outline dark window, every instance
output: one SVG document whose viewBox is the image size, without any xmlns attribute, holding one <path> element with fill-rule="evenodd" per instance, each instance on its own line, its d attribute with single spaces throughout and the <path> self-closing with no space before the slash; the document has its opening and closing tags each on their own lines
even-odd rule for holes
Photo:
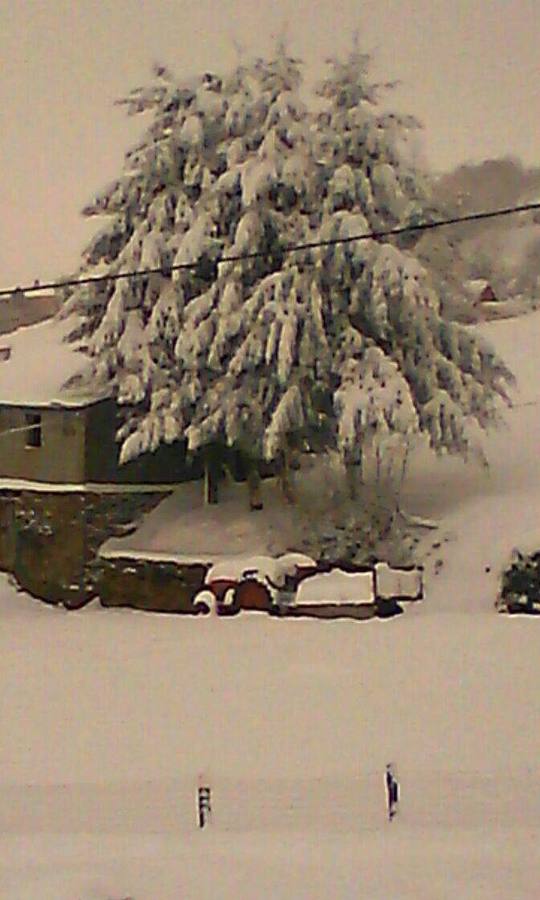
<svg viewBox="0 0 540 900">
<path fill-rule="evenodd" d="M 26 437 L 26 447 L 31 448 L 38 448 L 42 446 L 42 418 L 40 414 L 25 414 L 27 428 Z"/>
</svg>

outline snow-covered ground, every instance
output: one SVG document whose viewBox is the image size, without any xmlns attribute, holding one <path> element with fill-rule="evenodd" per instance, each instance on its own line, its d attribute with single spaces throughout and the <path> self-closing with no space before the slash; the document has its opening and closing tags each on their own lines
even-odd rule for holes
<svg viewBox="0 0 540 900">
<path fill-rule="evenodd" d="M 144 518 L 142 524 L 131 536 L 107 540 L 100 553 L 106 558 L 123 557 L 186 561 L 191 560 L 211 562 L 224 556 L 277 555 L 287 550 L 294 538 L 294 531 L 288 510 L 274 479 L 268 479 L 260 486 L 265 509 L 250 513 L 246 485 L 234 483 L 220 485 L 220 503 L 211 507 L 204 504 L 201 481 L 181 484 L 175 492 Z"/>
<path fill-rule="evenodd" d="M 540 361 L 536 351 L 540 344 L 540 313 L 536 312 L 526 317 L 484 324 L 480 330 L 491 341 L 517 377 L 517 388 L 513 395 L 514 407 L 505 413 L 505 427 L 490 433 L 484 441 L 489 467 L 485 469 L 478 465 L 467 465 L 458 459 L 433 460 L 429 453 L 418 453 L 414 459 L 406 492 L 406 505 L 415 512 L 442 522 L 440 532 L 426 539 L 430 606 L 439 610 L 490 611 L 496 596 L 501 567 L 506 564 L 513 548 L 523 544 L 540 546 Z M 438 559 L 443 564 L 437 576 L 430 575 Z M 432 547 L 432 543 L 441 543 L 440 547 Z"/>
<path fill-rule="evenodd" d="M 416 460 L 407 487 L 408 509 L 441 519 L 441 530 L 426 537 L 428 556 L 427 600 L 388 622 L 281 620 L 250 613 L 231 619 L 178 617 L 101 609 L 96 603 L 76 613 L 48 607 L 19 594 L 3 579 L 0 594 L 1 737 L 0 742 L 0 897 L 12 900 L 260 900 L 455 900 L 537 900 L 540 881 L 540 620 L 495 614 L 496 572 L 510 548 L 536 528 L 539 513 L 540 365 L 532 355 L 540 340 L 540 315 L 484 326 L 519 377 L 521 393 L 508 419 L 508 429 L 488 439 L 489 473 L 451 461 Z M 391 825 L 385 820 L 384 765 L 393 760 L 403 789 L 399 814 Z M 199 774 L 204 774 L 213 789 L 214 821 L 205 831 L 196 830 L 195 793 Z"/>
<path fill-rule="evenodd" d="M 535 621 L 477 614 L 440 615 L 426 607 L 390 622 L 327 622 L 274 620 L 254 614 L 231 620 L 183 618 L 101 610 L 95 605 L 75 614 L 42 607 L 5 587 L 2 594 L 2 737 L 0 753 L 0 896 L 16 900 L 69 900 L 137 898 L 345 898 L 535 898 L 540 880 L 540 767 L 538 761 L 540 722 L 538 629 Z M 390 826 L 385 820 L 383 770 L 388 759 L 396 761 L 403 797 L 399 816 Z M 200 771 L 213 787 L 214 822 L 200 833 L 195 828 L 195 791 Z"/>
</svg>

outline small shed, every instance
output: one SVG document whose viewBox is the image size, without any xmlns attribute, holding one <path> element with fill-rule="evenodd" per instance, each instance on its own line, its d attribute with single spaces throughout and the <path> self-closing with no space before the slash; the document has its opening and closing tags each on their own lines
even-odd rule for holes
<svg viewBox="0 0 540 900">
<path fill-rule="evenodd" d="M 499 302 L 500 300 L 489 281 L 485 279 L 475 279 L 467 282 L 467 290 L 474 305 L 478 305 L 488 303 Z"/>
</svg>

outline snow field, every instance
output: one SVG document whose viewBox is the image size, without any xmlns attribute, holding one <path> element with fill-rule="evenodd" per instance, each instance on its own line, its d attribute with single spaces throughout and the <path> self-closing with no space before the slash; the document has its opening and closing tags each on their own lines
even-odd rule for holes
<svg viewBox="0 0 540 900">
<path fill-rule="evenodd" d="M 94 605 L 75 613 L 49 608 L 3 587 L 0 666 L 3 688 L 0 754 L 0 896 L 20 900 L 98 900 L 197 898 L 367 898 L 371 900 L 535 898 L 540 872 L 536 841 L 540 824 L 539 766 L 540 701 L 536 687 L 539 657 L 536 622 L 485 615 L 433 615 L 426 604 L 391 622 L 281 621 L 254 614 L 224 621 L 102 610 Z M 402 788 L 402 805 L 391 827 L 385 822 L 384 764 L 394 760 Z M 201 771 L 213 787 L 213 823 L 202 833 L 195 828 L 195 791 Z"/>
<path fill-rule="evenodd" d="M 2 849 L 12 861 L 3 882 L 4 896 L 24 900 L 135 900 L 228 900 L 234 898 L 285 900 L 312 900 L 322 898 L 388 900 L 536 900 L 539 871 L 535 835 L 528 829 L 476 831 L 463 831 L 439 835 L 428 829 L 405 833 L 397 821 L 387 831 L 357 836 L 256 835 L 239 841 L 237 835 L 205 832 L 179 840 L 176 836 L 81 837 L 59 836 L 2 841 Z M 23 858 L 30 860 L 23 878 L 15 862 Z"/>
</svg>

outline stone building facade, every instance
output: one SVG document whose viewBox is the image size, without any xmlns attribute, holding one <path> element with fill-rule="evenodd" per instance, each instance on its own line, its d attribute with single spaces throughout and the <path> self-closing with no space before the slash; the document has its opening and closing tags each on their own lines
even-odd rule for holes
<svg viewBox="0 0 540 900">
<path fill-rule="evenodd" d="M 178 483 L 200 477 L 198 466 L 187 461 L 184 443 L 180 441 L 120 466 L 118 445 L 115 436 L 118 425 L 116 404 L 103 391 L 86 387 L 83 391 L 65 387 L 80 371 L 85 359 L 66 339 L 70 324 L 50 320 L 6 336 L 3 357 L 0 353 L 0 569 L 12 573 L 21 588 L 46 601 L 78 608 L 95 595 L 96 557 L 98 546 L 111 536 L 120 535 L 145 512 L 153 508 Z"/>
</svg>

